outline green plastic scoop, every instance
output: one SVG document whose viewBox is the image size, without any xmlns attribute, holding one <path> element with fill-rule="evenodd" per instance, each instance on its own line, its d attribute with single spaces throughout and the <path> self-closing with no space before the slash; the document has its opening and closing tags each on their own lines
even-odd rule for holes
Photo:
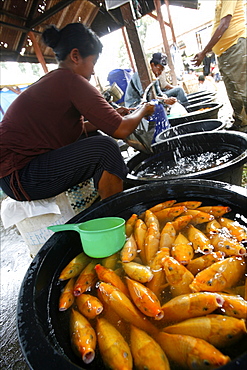
<svg viewBox="0 0 247 370">
<path fill-rule="evenodd" d="M 126 239 L 125 234 L 125 221 L 123 218 L 115 217 L 106 217 L 90 220 L 82 223 L 76 224 L 71 224 L 55 225 L 47 227 L 49 229 L 55 232 L 69 230 L 77 231 L 80 235 L 81 240 L 83 249 L 86 254 L 91 257 L 96 258 L 104 258 L 109 256 L 117 252 L 122 248 L 124 244 Z"/>
</svg>

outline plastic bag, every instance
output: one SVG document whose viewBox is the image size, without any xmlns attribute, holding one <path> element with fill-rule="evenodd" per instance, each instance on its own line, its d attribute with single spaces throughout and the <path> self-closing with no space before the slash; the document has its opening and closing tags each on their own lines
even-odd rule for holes
<svg viewBox="0 0 247 370">
<path fill-rule="evenodd" d="M 153 153 L 151 145 L 155 143 L 156 136 L 161 132 L 165 130 L 170 127 L 170 126 L 165 109 L 162 103 L 156 99 L 151 100 L 155 105 L 155 109 L 154 114 L 147 119 L 143 119 L 135 130 L 125 141 L 126 143 L 139 151 L 146 153 Z"/>
<path fill-rule="evenodd" d="M 178 102 L 176 102 L 172 105 L 171 105 L 169 117 L 179 117 L 187 114 L 188 113 L 184 106 Z"/>
</svg>

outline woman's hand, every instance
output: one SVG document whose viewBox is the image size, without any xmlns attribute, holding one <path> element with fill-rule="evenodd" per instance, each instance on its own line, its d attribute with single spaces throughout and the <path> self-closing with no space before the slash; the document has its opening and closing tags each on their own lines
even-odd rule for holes
<svg viewBox="0 0 247 370">
<path fill-rule="evenodd" d="M 149 116 L 153 114 L 155 110 L 155 103 L 153 102 L 146 102 L 148 103 L 144 103 L 141 109 L 143 109 L 145 112 L 145 116 Z"/>
<path fill-rule="evenodd" d="M 130 113 L 130 110 L 128 108 L 124 107 L 120 106 L 122 107 L 118 107 L 116 110 L 121 116 L 125 116 Z"/>
</svg>

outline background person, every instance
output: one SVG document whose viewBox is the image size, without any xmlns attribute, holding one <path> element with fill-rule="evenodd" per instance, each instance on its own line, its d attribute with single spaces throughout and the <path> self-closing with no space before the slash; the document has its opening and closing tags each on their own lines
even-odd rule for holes
<svg viewBox="0 0 247 370">
<path fill-rule="evenodd" d="M 195 55 L 192 61 L 195 66 L 199 66 L 208 52 L 212 50 L 217 56 L 219 70 L 225 84 L 228 96 L 234 112 L 234 123 L 232 127 L 234 129 L 243 131 L 247 131 L 247 124 L 243 122 L 243 118 L 241 112 L 245 110 L 245 114 L 247 114 L 247 85 L 246 81 L 247 73 L 247 50 L 245 16 L 243 0 L 217 0 L 216 4 L 214 24 L 211 38 L 210 40 L 203 50 Z"/>
<path fill-rule="evenodd" d="M 88 82 L 94 73 L 94 66 L 102 49 L 102 45 L 98 37 L 81 23 L 72 23 L 59 30 L 55 26 L 51 26 L 42 34 L 45 44 L 53 49 L 59 64 L 57 69 L 46 74 L 17 97 L 7 110 L 0 125 L 1 143 L 0 178 L 0 185 L 5 194 L 16 200 L 36 200 L 56 196 L 75 185 L 93 177 L 95 187 L 102 199 L 106 198 L 123 190 L 123 181 L 128 171 L 122 156 L 117 141 L 111 137 L 124 139 L 135 130 L 142 118 L 154 113 L 154 106 L 149 103 L 145 104 L 133 113 L 121 117 L 130 111 L 122 106 L 118 112 L 107 102 L 98 90 Z M 101 129 L 106 135 L 91 135 Z"/>
<path fill-rule="evenodd" d="M 143 97 L 144 92 L 142 86 L 138 72 L 135 72 L 132 76 L 130 81 L 127 86 L 125 94 L 125 107 L 134 107 L 138 106 L 141 102 Z M 150 63 L 151 68 L 156 78 L 160 76 L 164 69 L 167 64 L 167 58 L 164 54 L 160 53 L 154 53 Z M 170 105 L 174 104 L 178 100 L 174 97 L 169 97 L 161 91 L 160 85 L 158 80 L 154 82 L 154 86 L 157 97 L 162 98 L 162 100 L 165 104 Z"/>
</svg>

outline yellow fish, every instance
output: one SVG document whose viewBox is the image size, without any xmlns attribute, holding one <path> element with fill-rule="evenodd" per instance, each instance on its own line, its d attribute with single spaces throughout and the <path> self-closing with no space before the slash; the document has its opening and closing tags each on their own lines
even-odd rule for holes
<svg viewBox="0 0 247 370">
<path fill-rule="evenodd" d="M 91 363 L 94 359 L 95 355 L 96 339 L 96 334 L 93 328 L 87 319 L 80 313 L 72 308 L 70 319 L 70 331 L 72 348 L 77 355 L 82 358 L 83 362 L 87 364 Z"/>
<path fill-rule="evenodd" d="M 197 209 L 199 206 L 200 208 L 200 206 L 202 202 L 198 201 L 183 201 L 185 202 L 176 203 L 175 206 L 184 206 L 188 209 Z"/>
<path fill-rule="evenodd" d="M 198 210 L 208 213 L 212 215 L 216 218 L 222 217 L 225 213 L 227 213 L 231 211 L 231 208 L 227 206 L 201 206 L 203 207 L 199 207 Z"/>
<path fill-rule="evenodd" d="M 105 267 L 99 264 L 98 263 L 95 267 L 96 272 L 99 279 L 100 280 L 111 284 L 121 290 L 124 294 L 128 295 L 128 290 L 125 284 L 122 280 L 121 277 L 116 274 L 113 270 L 105 268 Z"/>
<path fill-rule="evenodd" d="M 71 307 L 74 302 L 75 298 L 73 293 L 75 281 L 75 278 L 71 278 L 67 283 L 64 288 L 59 298 L 59 311 L 64 311 Z"/>
<path fill-rule="evenodd" d="M 134 361 L 135 369 L 140 370 L 146 369 L 159 370 L 170 370 L 169 362 L 164 352 L 156 341 L 145 332 L 132 325 L 131 324 L 130 339 L 130 346 Z"/>
<path fill-rule="evenodd" d="M 197 252 L 207 253 L 212 252 L 213 248 L 214 249 L 209 238 L 201 231 L 197 228 L 192 225 L 189 225 L 187 233 L 188 240 L 191 242 L 196 253 Z"/>
<path fill-rule="evenodd" d="M 74 288 L 74 296 L 78 296 L 83 293 L 92 289 L 97 281 L 97 275 L 95 270 L 95 266 L 98 262 L 97 260 L 93 260 L 85 267 L 78 277 L 75 283 Z"/>
<path fill-rule="evenodd" d="M 104 318 L 98 318 L 96 326 L 97 337 L 100 353 L 102 358 L 105 365 L 111 369 L 118 370 L 131 370 L 133 365 L 132 355 L 129 346 L 123 337 L 117 329 Z"/>
<path fill-rule="evenodd" d="M 172 207 L 175 202 L 176 204 L 176 200 L 170 200 L 157 204 L 149 209 L 152 212 L 157 212 L 162 210 L 166 208 Z"/>
<path fill-rule="evenodd" d="M 103 306 L 99 299 L 96 297 L 92 295 L 84 293 L 77 297 L 76 298 L 76 304 L 79 311 L 88 319 L 93 319 L 103 311 Z"/>
<path fill-rule="evenodd" d="M 225 300 L 221 309 L 223 313 L 227 315 L 232 317 L 241 318 L 247 320 L 247 301 L 243 298 L 240 296 L 232 295 L 228 294 L 220 293 L 220 296 Z"/>
<path fill-rule="evenodd" d="M 230 232 L 233 237 L 234 237 L 240 242 L 246 243 L 247 241 L 247 233 L 241 225 L 236 221 L 231 220 L 227 218 L 221 218 L 220 217 L 219 222 L 222 227 L 226 227 Z"/>
<path fill-rule="evenodd" d="M 146 316 L 141 313 L 134 305 L 127 296 L 115 287 L 108 283 L 101 282 L 98 287 L 100 291 L 100 296 L 121 318 L 130 323 L 151 334 L 159 330 L 148 320 Z"/>
<path fill-rule="evenodd" d="M 159 249 L 165 248 L 169 248 L 169 250 L 172 246 L 172 245 L 176 238 L 176 230 L 172 222 L 167 222 L 163 228 L 162 229 L 160 236 L 160 242 Z"/>
<path fill-rule="evenodd" d="M 149 227 L 151 223 L 156 223 L 156 224 L 159 230 L 159 222 L 157 218 L 153 212 L 149 210 L 146 210 L 144 216 L 144 222 L 146 223 L 147 227 Z"/>
<path fill-rule="evenodd" d="M 159 344 L 166 354 L 169 360 L 171 360 L 178 364 L 181 368 L 190 369 L 192 370 L 197 369 L 203 370 L 210 369 L 214 369 L 218 367 L 222 366 L 230 362 L 230 358 L 221 353 L 220 351 L 210 344 L 202 339 L 196 338 L 191 336 L 175 334 L 168 334 L 164 332 L 160 332 L 159 334 L 155 336 L 155 339 Z"/>
<path fill-rule="evenodd" d="M 164 313 L 164 317 L 163 320 L 172 322 L 176 322 L 186 320 L 193 317 L 197 317 L 212 313 L 215 310 L 223 306 L 224 299 L 220 294 L 207 292 L 201 292 L 197 293 L 192 293 L 178 296 L 173 298 L 167 302 L 161 307 Z"/>
<path fill-rule="evenodd" d="M 132 233 L 127 239 L 121 251 L 120 256 L 122 262 L 130 262 L 134 260 L 137 255 L 137 244 L 133 235 Z"/>
<path fill-rule="evenodd" d="M 134 230 L 135 224 L 138 218 L 137 214 L 132 214 L 130 218 L 125 222 L 125 233 L 127 238 L 132 234 Z"/>
<path fill-rule="evenodd" d="M 171 256 L 177 260 L 180 264 L 187 265 L 192 259 L 194 255 L 194 250 L 192 246 L 192 244 L 183 234 L 179 232 L 172 246 L 171 251 Z"/>
<path fill-rule="evenodd" d="M 145 238 L 144 246 L 145 256 L 145 260 L 147 265 L 151 265 L 150 264 L 155 255 L 159 249 L 160 235 L 159 228 L 155 222 L 151 222 L 147 230 L 147 232 Z"/>
<path fill-rule="evenodd" d="M 164 314 L 162 310 L 161 311 L 161 306 L 159 301 L 156 295 L 148 288 L 142 284 L 129 278 L 126 278 L 127 284 L 132 300 L 135 304 L 138 309 L 144 314 L 150 317 L 152 317 L 156 320 L 159 320 L 163 318 Z"/>
<path fill-rule="evenodd" d="M 82 271 L 89 263 L 92 260 L 83 252 L 79 254 L 76 257 L 70 261 L 68 265 L 63 269 L 59 277 L 59 280 L 67 280 L 74 277 L 78 276 Z"/>
<path fill-rule="evenodd" d="M 122 265 L 125 272 L 130 278 L 137 281 L 141 283 L 146 283 L 152 280 L 153 276 L 153 273 L 149 266 L 144 266 L 138 263 L 133 262 L 129 262 L 127 263 L 123 263 Z"/>
<path fill-rule="evenodd" d="M 178 334 L 187 335 L 203 339 L 218 348 L 223 348 L 227 346 L 230 346 L 235 343 L 244 336 L 246 332 L 246 328 L 244 320 L 226 316 L 224 315 L 212 315 L 214 314 L 201 317 L 192 318 L 173 325 L 167 327 L 162 330 L 165 332 L 171 334 Z"/>
<path fill-rule="evenodd" d="M 144 265 L 146 265 L 145 254 L 145 239 L 147 231 L 147 227 L 144 221 L 140 219 L 138 219 L 135 224 L 134 231 L 134 237 L 136 241 L 138 249 L 139 256 L 141 259 Z"/>
<path fill-rule="evenodd" d="M 216 262 L 217 262 L 224 259 L 224 254 L 221 252 L 213 252 L 206 254 L 194 259 L 190 261 L 186 267 L 193 275 L 195 275 L 199 272 L 210 266 Z"/>
<path fill-rule="evenodd" d="M 216 262 L 207 268 L 198 273 L 190 285 L 191 291 L 194 292 L 204 291 L 217 292 L 223 291 L 225 288 L 229 288 L 235 285 L 243 277 L 246 268 L 246 264 L 243 258 L 239 257 L 229 257 L 221 261 Z"/>
<path fill-rule="evenodd" d="M 167 281 L 170 285 L 171 292 L 173 297 L 176 296 L 183 294 L 191 293 L 190 285 L 194 279 L 194 275 L 176 260 L 172 257 L 165 257 L 163 263 L 163 269 L 164 269 Z"/>
</svg>

